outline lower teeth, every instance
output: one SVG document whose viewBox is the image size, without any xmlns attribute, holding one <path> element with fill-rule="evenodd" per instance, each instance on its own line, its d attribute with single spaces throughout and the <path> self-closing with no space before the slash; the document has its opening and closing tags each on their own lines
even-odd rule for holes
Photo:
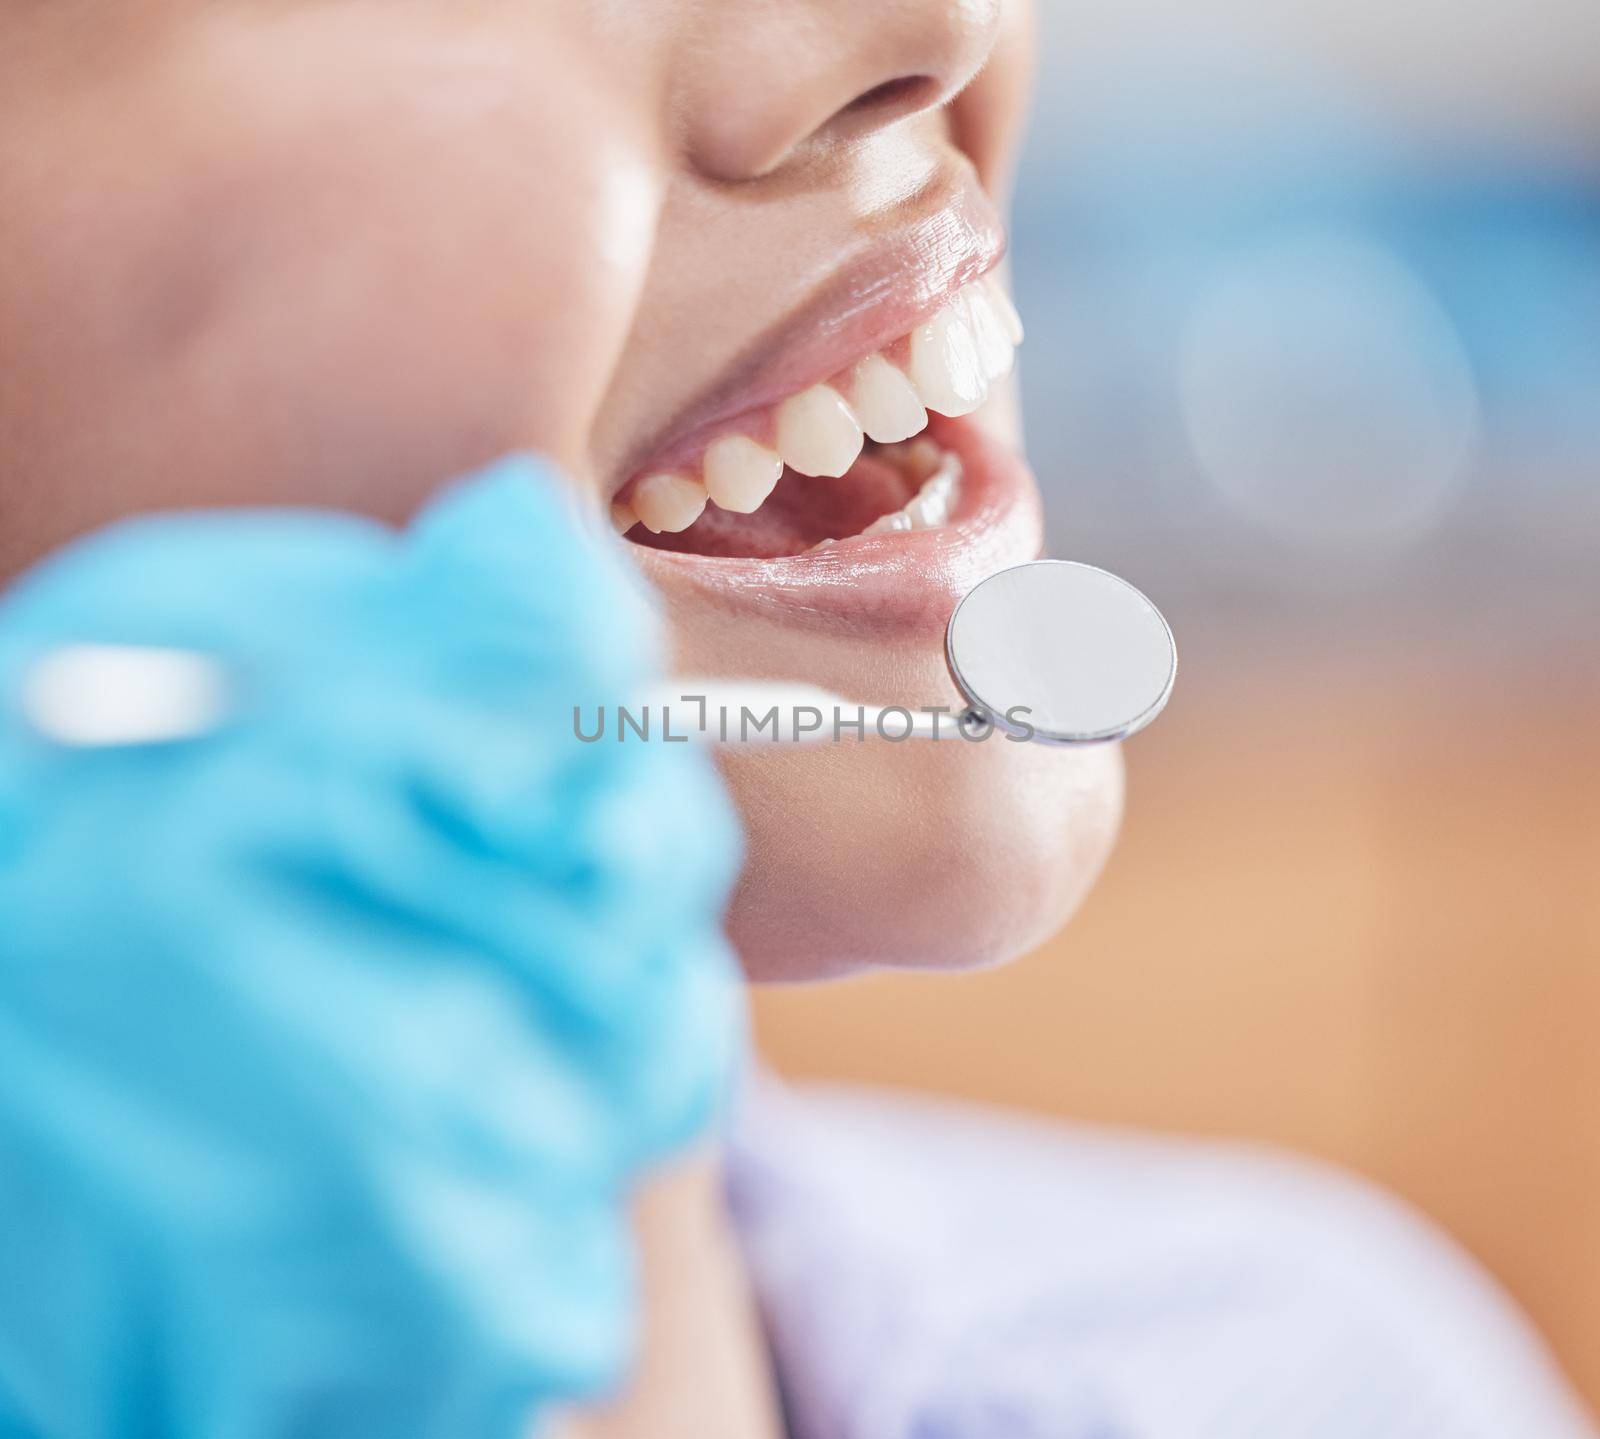
<svg viewBox="0 0 1600 1439">
<path fill-rule="evenodd" d="M 923 438 L 877 447 L 877 454 L 894 462 L 911 481 L 920 483 L 916 493 L 900 508 L 878 518 L 860 532 L 864 535 L 908 532 L 939 527 L 948 524 L 959 496 L 962 473 L 961 462 L 955 454 L 940 448 L 930 440 Z M 809 547 L 808 552 L 823 550 L 840 542 L 834 538 L 826 538 Z"/>
<path fill-rule="evenodd" d="M 920 486 L 916 494 L 901 508 L 877 519 L 862 532 L 867 535 L 900 532 L 939 527 L 948 523 L 958 495 L 961 472 L 960 460 L 952 453 L 938 450 L 932 458 L 932 469 L 928 468 L 930 457 L 925 452 L 907 455 L 906 462 L 913 477 L 923 472 Z"/>
</svg>

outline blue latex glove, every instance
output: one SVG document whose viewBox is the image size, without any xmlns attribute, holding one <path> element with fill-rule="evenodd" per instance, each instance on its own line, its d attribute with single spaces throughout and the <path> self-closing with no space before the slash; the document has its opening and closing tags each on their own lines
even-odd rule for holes
<svg viewBox="0 0 1600 1439">
<path fill-rule="evenodd" d="M 451 492 L 402 535 L 349 516 L 284 511 L 180 516 L 127 523 L 73 547 L 25 578 L 0 605 L 0 1435 L 510 1439 L 549 1403 L 605 1388 L 628 1360 L 634 1299 L 623 1204 L 631 1176 L 708 1123 L 739 1050 L 738 988 L 716 924 L 735 862 L 735 825 L 710 768 L 691 745 L 576 742 L 571 708 L 625 700 L 650 673 L 652 618 L 619 562 L 580 534 L 554 485 L 532 461 L 511 461 Z M 17 685 L 42 649 L 82 641 L 192 647 L 217 653 L 239 680 L 237 712 L 212 735 L 171 744 L 77 751 L 42 740 L 16 712 Z"/>
</svg>

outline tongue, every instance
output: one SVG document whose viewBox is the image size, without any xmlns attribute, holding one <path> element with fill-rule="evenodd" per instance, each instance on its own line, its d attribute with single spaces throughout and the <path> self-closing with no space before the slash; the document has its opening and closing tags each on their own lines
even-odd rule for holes
<svg viewBox="0 0 1600 1439">
<path fill-rule="evenodd" d="M 685 531 L 657 535 L 638 525 L 629 534 L 636 542 L 659 549 L 717 557 L 772 558 L 799 554 L 825 539 L 857 535 L 876 519 L 905 505 L 916 487 L 894 464 L 864 453 L 842 478 L 809 477 L 785 468 L 777 486 L 756 512 L 747 515 L 732 513 L 709 503 L 701 517 Z"/>
</svg>

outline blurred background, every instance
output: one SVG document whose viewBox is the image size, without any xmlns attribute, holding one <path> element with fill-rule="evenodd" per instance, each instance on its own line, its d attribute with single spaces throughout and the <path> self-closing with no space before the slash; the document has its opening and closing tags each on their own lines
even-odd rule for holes
<svg viewBox="0 0 1600 1439">
<path fill-rule="evenodd" d="M 1341 1162 L 1394 1188 L 1455 1233 L 1532 1313 L 1592 1404 L 1600 1405 L 1600 7 L 1592 0 L 1421 0 L 1403 8 L 1367 0 L 1041 0 L 1041 90 L 1015 211 L 1014 276 L 1028 333 L 1023 374 L 1032 455 L 1047 494 L 1053 553 L 1108 565 L 1148 591 L 1174 622 L 1183 669 L 1167 716 L 1128 746 L 1129 803 L 1122 845 L 1079 920 L 1039 952 L 1005 970 L 967 977 L 891 976 L 758 995 L 757 1029 L 768 1060 L 789 1074 L 843 1076 L 978 1098 L 1082 1120 L 1278 1142 Z"/>
</svg>

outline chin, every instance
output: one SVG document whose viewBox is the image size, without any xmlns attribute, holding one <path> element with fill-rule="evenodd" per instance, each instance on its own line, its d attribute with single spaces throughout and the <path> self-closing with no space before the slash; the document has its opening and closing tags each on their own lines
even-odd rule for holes
<svg viewBox="0 0 1600 1439">
<path fill-rule="evenodd" d="M 1115 744 L 1067 749 L 995 735 L 978 744 L 958 738 L 893 742 L 875 737 L 814 745 L 724 746 L 718 758 L 745 823 L 746 861 L 729 913 L 728 931 L 750 977 L 759 981 L 815 980 L 875 968 L 971 968 L 1006 962 L 1040 943 L 1068 920 L 1093 884 L 1113 845 L 1123 804 L 1121 754 Z M 933 417 L 915 445 L 868 446 L 832 487 L 785 472 L 777 505 L 758 527 L 720 516 L 664 537 L 634 534 L 630 550 L 661 596 L 674 638 L 673 668 L 679 675 L 801 681 L 861 703 L 961 707 L 943 658 L 944 625 L 959 598 L 989 573 L 1040 555 L 1042 523 L 1037 486 L 1020 454 L 984 416 Z M 913 514 L 931 471 L 953 477 L 946 502 L 927 524 L 875 529 L 871 516 L 897 504 Z"/>
<path fill-rule="evenodd" d="M 737 753 L 723 762 L 746 826 L 748 858 L 730 910 L 728 931 L 750 977 L 760 982 L 830 978 L 870 968 L 958 969 L 1000 964 L 1033 948 L 1067 922 L 1089 890 L 1114 844 L 1122 806 L 1122 756 L 1114 744 L 1072 751 L 994 738 L 980 745 L 863 743 Z"/>
<path fill-rule="evenodd" d="M 1003 963 L 1036 945 L 1066 922 L 1094 882 L 1116 837 L 1122 802 L 1121 753 L 1117 745 L 1064 748 L 993 735 L 979 744 L 958 738 L 891 742 L 874 736 L 813 745 L 724 746 L 718 758 L 743 817 L 748 855 L 729 915 L 729 933 L 753 980 L 805 980 L 885 967 L 966 968 Z M 977 417 L 930 422 L 920 444 L 937 448 L 959 480 L 938 523 L 906 530 L 856 533 L 791 554 L 755 557 L 689 548 L 630 546 L 662 596 L 674 636 L 674 669 L 680 675 L 800 681 L 863 703 L 961 707 L 943 656 L 944 626 L 957 600 L 985 575 L 1040 554 L 1042 527 L 1037 488 L 1019 453 Z M 900 456 L 868 448 L 859 464 L 873 472 L 855 477 L 879 507 L 896 499 L 889 471 Z M 901 478 L 906 488 L 928 483 L 915 469 Z"/>
<path fill-rule="evenodd" d="M 1121 750 L 1116 744 L 1066 748 L 1010 740 L 996 732 L 980 744 L 957 738 L 892 742 L 874 736 L 813 745 L 723 746 L 718 759 L 744 821 L 747 859 L 729 912 L 728 931 L 750 977 L 759 981 L 806 981 L 882 967 L 956 969 L 1000 964 L 1034 947 L 1065 924 L 1090 889 L 1116 840 L 1123 795 Z M 674 638 L 676 674 L 802 681 L 863 703 L 959 707 L 962 702 L 943 663 L 943 627 L 957 599 L 989 572 L 1039 555 L 1042 530 L 1037 488 L 1019 453 L 976 418 L 930 424 L 927 437 L 957 459 L 962 482 L 941 525 L 852 538 L 790 556 L 756 559 L 631 547 L 662 595 Z"/>
</svg>

